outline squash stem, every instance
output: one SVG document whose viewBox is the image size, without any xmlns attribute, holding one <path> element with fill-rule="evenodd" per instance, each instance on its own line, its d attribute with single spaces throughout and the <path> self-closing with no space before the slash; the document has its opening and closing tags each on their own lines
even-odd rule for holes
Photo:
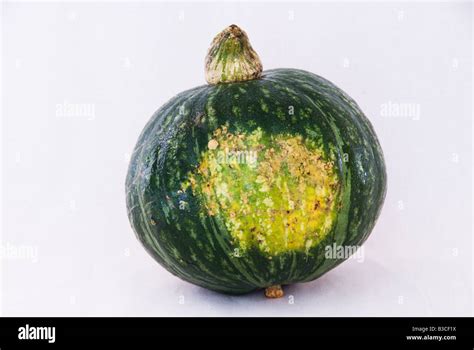
<svg viewBox="0 0 474 350">
<path fill-rule="evenodd" d="M 265 296 L 268 298 L 280 298 L 284 296 L 284 292 L 281 286 L 282 285 L 276 285 L 268 287 L 265 290 Z"/>
<path fill-rule="evenodd" d="M 206 81 L 211 85 L 223 83 L 241 82 L 260 78 L 262 73 L 262 65 L 259 57 L 250 44 L 247 34 L 240 28 L 236 25 L 230 25 L 215 37 L 208 51 L 205 62 L 205 67 Z"/>
</svg>

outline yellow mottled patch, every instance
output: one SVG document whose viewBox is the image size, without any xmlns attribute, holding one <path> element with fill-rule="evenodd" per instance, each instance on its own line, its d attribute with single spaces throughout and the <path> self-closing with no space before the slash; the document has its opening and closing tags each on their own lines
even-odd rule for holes
<svg viewBox="0 0 474 350">
<path fill-rule="evenodd" d="M 208 148 L 211 150 L 213 150 L 217 148 L 218 146 L 218 142 L 216 140 L 212 139 L 208 142 Z"/>
<path fill-rule="evenodd" d="M 215 131 L 206 151 L 202 152 L 200 164 L 196 172 L 190 173 L 183 187 L 191 186 L 194 195 L 201 197 L 207 215 L 220 215 L 235 243 L 242 252 L 251 247 L 256 247 L 262 251 L 272 255 L 291 250 L 307 251 L 323 239 L 332 228 L 336 214 L 340 187 L 338 178 L 332 161 L 317 147 L 307 145 L 301 136 L 289 135 L 265 135 L 260 128 L 249 134 L 230 134 L 225 125 Z M 245 155 L 257 155 L 252 163 L 246 161 Z M 226 156 L 232 152 L 233 158 Z"/>
</svg>

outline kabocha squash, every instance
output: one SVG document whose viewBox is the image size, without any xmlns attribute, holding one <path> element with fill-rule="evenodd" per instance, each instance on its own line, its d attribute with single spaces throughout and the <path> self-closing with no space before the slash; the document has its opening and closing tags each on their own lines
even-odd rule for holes
<svg viewBox="0 0 474 350">
<path fill-rule="evenodd" d="M 213 40 L 205 61 L 207 85 L 183 92 L 171 99 L 154 114 L 140 136 L 132 156 L 126 182 L 126 194 L 129 219 L 136 234 L 148 252 L 167 270 L 186 281 L 219 292 L 240 294 L 263 288 L 267 297 L 283 297 L 282 286 L 316 279 L 346 259 L 329 255 L 327 247 L 340 246 L 359 246 L 367 239 L 380 213 L 386 190 L 386 174 L 382 151 L 373 128 L 356 103 L 345 93 L 327 80 L 309 72 L 293 69 L 277 69 L 262 71 L 262 65 L 245 32 L 232 24 Z"/>
</svg>

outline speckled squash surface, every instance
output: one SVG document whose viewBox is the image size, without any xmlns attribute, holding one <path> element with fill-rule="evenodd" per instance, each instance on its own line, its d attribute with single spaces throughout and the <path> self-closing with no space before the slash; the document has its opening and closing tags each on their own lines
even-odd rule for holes
<svg viewBox="0 0 474 350">
<path fill-rule="evenodd" d="M 128 212 L 131 224 L 137 236 L 149 253 L 171 273 L 191 283 L 220 292 L 239 294 L 265 288 L 267 297 L 281 297 L 283 293 L 280 286 L 314 280 L 347 258 L 327 257 L 328 246 L 359 246 L 367 239 L 380 213 L 386 190 L 386 174 L 382 151 L 373 128 L 356 103 L 346 94 L 330 82 L 312 73 L 295 69 L 277 69 L 264 71 L 244 32 L 236 26 L 230 26 L 215 38 L 206 60 L 206 77 L 209 84 L 186 91 L 174 97 L 154 114 L 140 136 L 132 156 L 126 183 Z"/>
</svg>

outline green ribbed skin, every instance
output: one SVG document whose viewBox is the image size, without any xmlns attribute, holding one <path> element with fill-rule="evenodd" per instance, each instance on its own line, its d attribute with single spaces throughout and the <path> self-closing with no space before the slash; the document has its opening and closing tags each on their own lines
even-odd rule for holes
<svg viewBox="0 0 474 350">
<path fill-rule="evenodd" d="M 379 215 L 386 193 L 386 174 L 382 151 L 372 126 L 355 102 L 341 90 L 328 81 L 312 73 L 293 69 L 276 69 L 263 72 L 262 78 L 244 82 L 202 86 L 184 92 L 171 99 L 154 114 L 142 132 L 133 153 L 126 182 L 127 205 L 130 222 L 138 238 L 153 258 L 173 274 L 191 283 L 220 292 L 239 294 L 274 285 L 284 285 L 314 280 L 344 260 L 328 258 L 325 254 L 325 247 L 335 244 L 357 246 L 364 242 L 372 230 Z M 334 163 L 334 170 L 338 177 L 337 207 L 333 224 L 321 240 L 305 249 L 292 249 L 276 252 L 263 252 L 256 243 L 241 251 L 227 224 L 224 211 L 218 208 L 217 213 L 209 214 L 204 199 L 191 186 L 182 187 L 197 171 L 216 129 L 227 124 L 229 134 L 250 134 L 256 130 L 263 130 L 270 139 L 279 135 L 297 135 L 307 143 L 318 145 Z"/>
</svg>

